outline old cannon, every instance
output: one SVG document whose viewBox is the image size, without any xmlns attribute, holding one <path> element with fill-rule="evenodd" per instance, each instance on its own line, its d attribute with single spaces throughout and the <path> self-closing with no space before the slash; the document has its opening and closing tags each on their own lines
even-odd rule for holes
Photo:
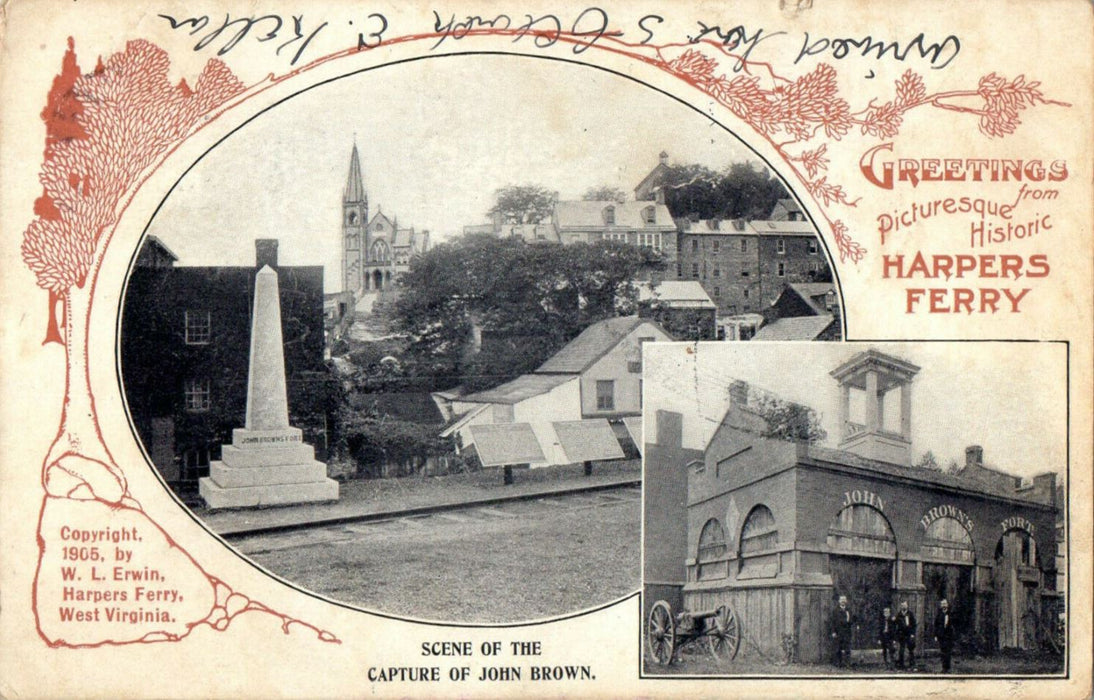
<svg viewBox="0 0 1094 700">
<path fill-rule="evenodd" d="M 740 626 L 735 613 L 725 605 L 710 611 L 695 612 L 684 610 L 674 614 L 669 603 L 659 599 L 650 610 L 646 627 L 646 639 L 647 649 L 656 664 L 666 666 L 673 662 L 674 654 L 688 644 L 706 641 L 708 650 L 716 660 L 729 661 L 736 657 L 740 644 Z"/>
</svg>

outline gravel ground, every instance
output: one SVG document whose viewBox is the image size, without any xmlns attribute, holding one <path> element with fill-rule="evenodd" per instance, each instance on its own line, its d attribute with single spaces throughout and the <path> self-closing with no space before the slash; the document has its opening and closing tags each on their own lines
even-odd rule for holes
<svg viewBox="0 0 1094 700">
<path fill-rule="evenodd" d="M 227 534 L 256 527 L 318 521 L 325 518 L 344 517 L 369 513 L 400 511 L 405 509 L 467 502 L 475 500 L 549 491 L 553 489 L 604 484 L 642 477 L 639 460 L 594 463 L 592 476 L 585 477 L 581 464 L 546 468 L 514 470 L 514 485 L 503 485 L 501 469 L 488 469 L 475 472 L 442 476 L 423 476 L 349 481 L 340 485 L 340 500 L 332 503 L 216 511 L 198 507 L 192 510 L 212 531 Z"/>
<path fill-rule="evenodd" d="M 366 523 L 247 538 L 234 544 L 255 562 L 297 585 L 336 600 L 385 613 L 439 621 L 470 622 L 517 622 L 556 616 L 603 604 L 638 590 L 639 584 L 639 488 L 535 500 L 376 523 Z"/>
</svg>

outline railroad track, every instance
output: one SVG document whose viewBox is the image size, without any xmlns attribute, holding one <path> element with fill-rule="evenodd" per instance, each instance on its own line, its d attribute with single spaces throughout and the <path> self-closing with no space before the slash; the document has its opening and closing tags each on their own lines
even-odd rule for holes
<svg viewBox="0 0 1094 700">
<path fill-rule="evenodd" d="M 616 506 L 637 501 L 641 496 L 641 481 L 636 480 L 593 486 L 585 486 L 555 491 L 485 499 L 463 503 L 415 508 L 402 511 L 348 516 L 309 522 L 268 526 L 222 534 L 223 539 L 231 541 L 236 548 L 245 554 L 261 554 L 288 549 L 348 541 L 381 529 L 394 527 L 416 529 L 435 528 L 458 523 L 506 520 L 563 510 L 568 511 Z"/>
</svg>

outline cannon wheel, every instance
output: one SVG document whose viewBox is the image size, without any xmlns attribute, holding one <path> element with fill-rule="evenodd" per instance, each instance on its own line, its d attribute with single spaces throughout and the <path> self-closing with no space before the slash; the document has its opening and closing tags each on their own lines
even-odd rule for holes
<svg viewBox="0 0 1094 700">
<path fill-rule="evenodd" d="M 738 653 L 740 642 L 740 628 L 735 613 L 724 605 L 719 607 L 714 617 L 708 621 L 707 637 L 711 654 L 717 661 L 732 661 Z"/>
<path fill-rule="evenodd" d="M 653 659 L 658 665 L 666 666 L 671 663 L 675 647 L 676 637 L 676 628 L 669 604 L 662 599 L 655 603 L 650 612 L 647 623 L 647 645 Z"/>
</svg>

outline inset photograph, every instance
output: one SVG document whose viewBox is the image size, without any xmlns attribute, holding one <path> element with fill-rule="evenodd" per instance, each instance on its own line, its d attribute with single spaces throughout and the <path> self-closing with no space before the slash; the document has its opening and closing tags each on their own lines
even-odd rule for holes
<svg viewBox="0 0 1094 700">
<path fill-rule="evenodd" d="M 1068 357 L 1065 343 L 945 342 L 905 343 L 750 343 L 653 344 L 645 353 L 642 671 L 650 676 L 915 675 L 1025 676 L 1062 674 L 1066 669 Z"/>
</svg>

